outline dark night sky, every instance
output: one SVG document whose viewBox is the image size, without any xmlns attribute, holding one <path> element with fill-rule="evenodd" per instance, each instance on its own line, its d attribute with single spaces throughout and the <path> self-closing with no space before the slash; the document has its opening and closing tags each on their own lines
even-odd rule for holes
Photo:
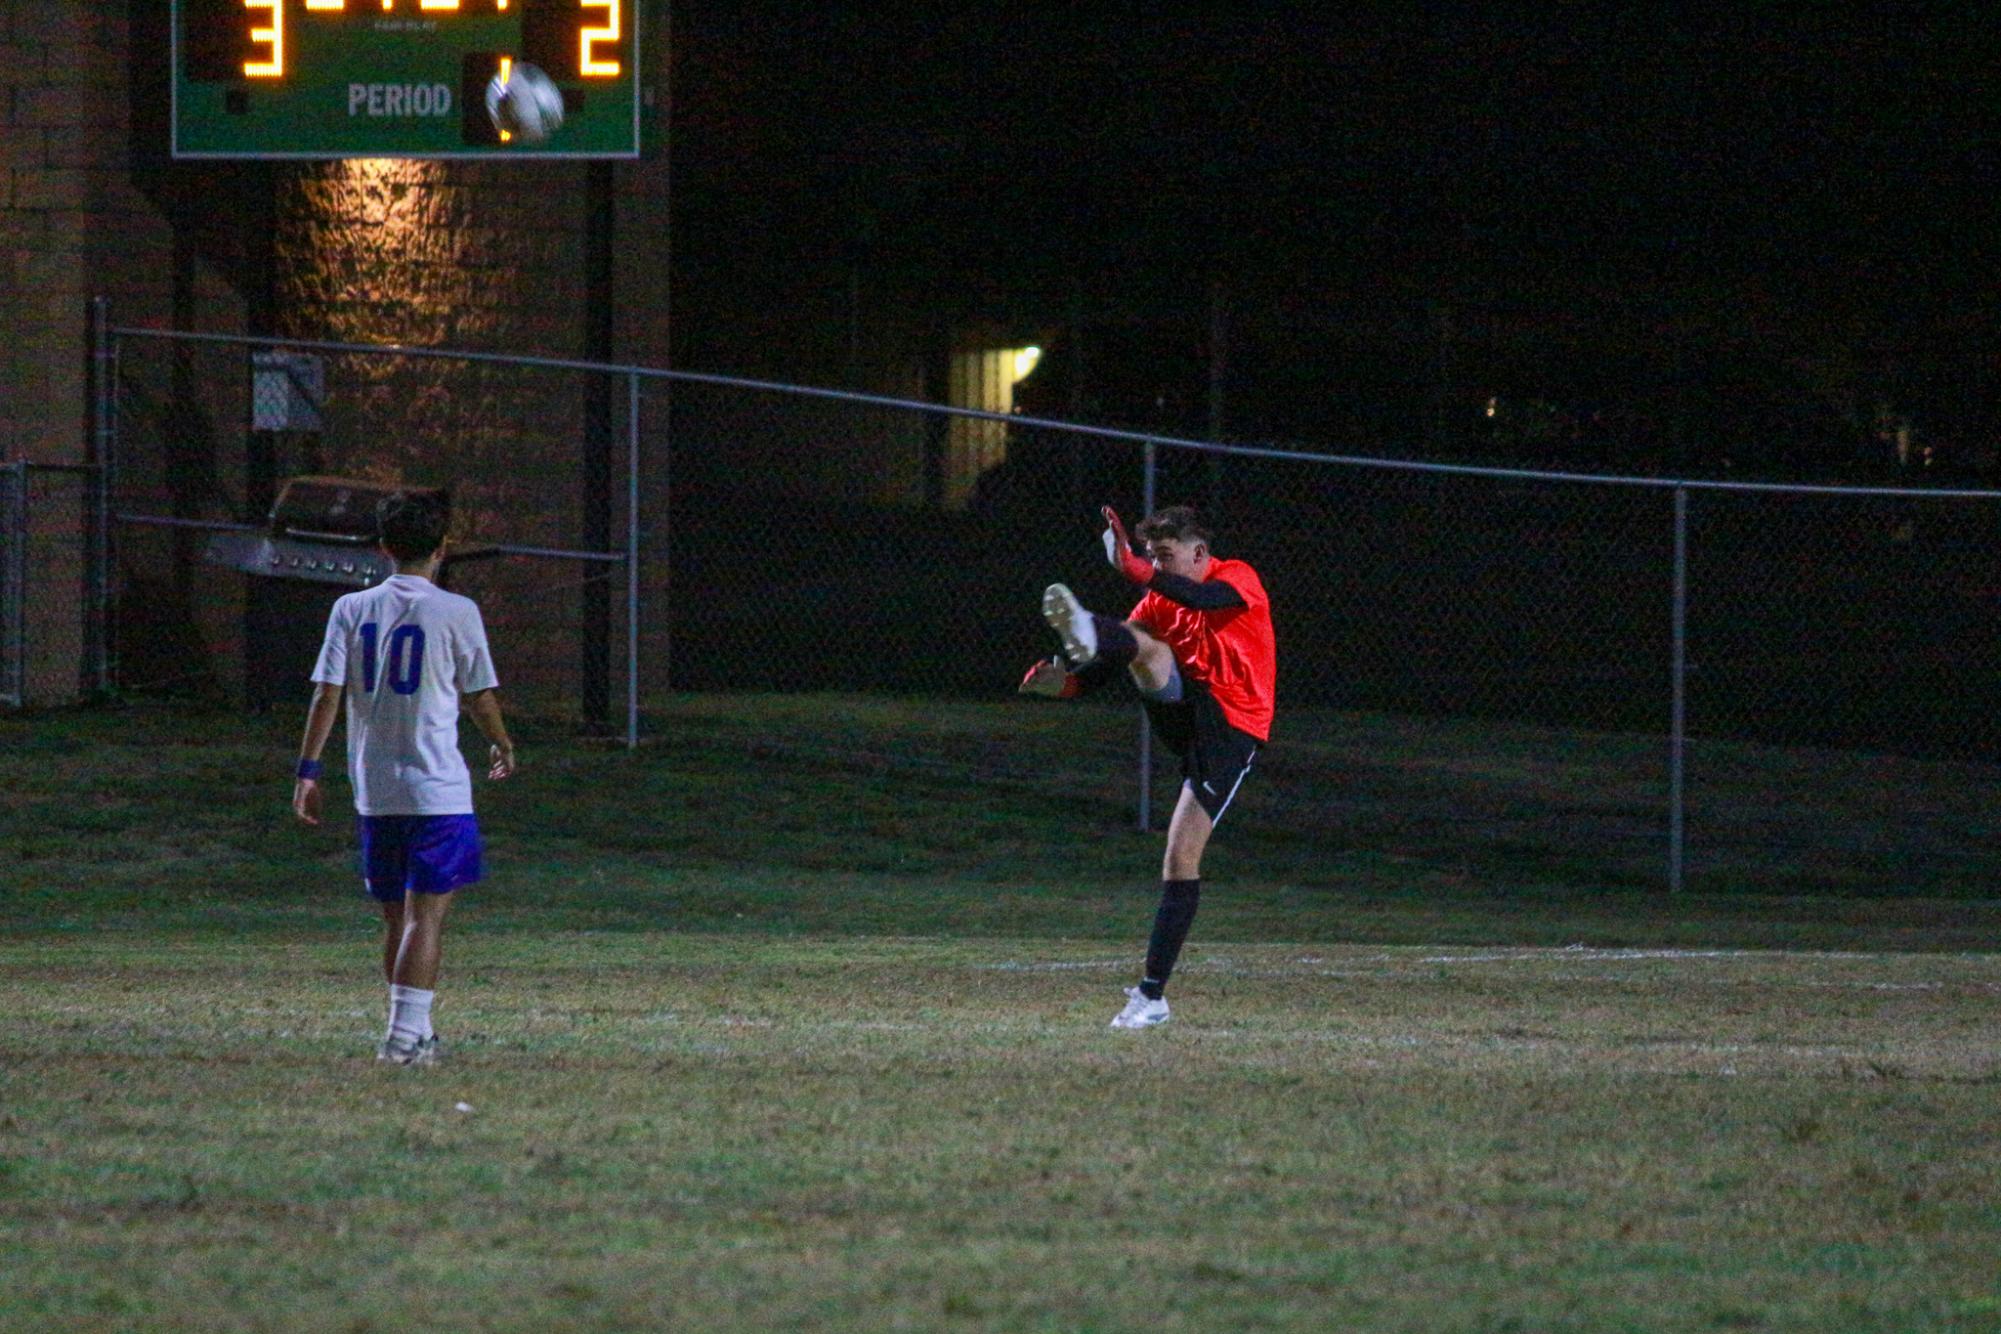
<svg viewBox="0 0 2001 1334">
<path fill-rule="evenodd" d="M 1894 258 L 1943 276 L 1991 263 L 1995 26 L 1969 8 L 1930 23 L 1846 5 L 1837 16 L 1762 18 L 1745 5 L 1683 29 L 1652 16 L 1590 21 L 1553 5 L 1531 22 L 1349 10 L 1347 20 L 1207 17 L 1171 22 L 1132 7 L 1066 6 L 1042 24 L 984 9 L 890 4 L 819 16 L 677 8 L 676 155 L 690 218 L 746 214 L 789 236 L 825 235 L 830 211 L 873 217 L 885 257 L 959 261 L 1032 246 L 1060 266 L 1217 255 L 1260 269 L 1326 249 L 1338 267 L 1391 260 L 1524 266 L 1597 259 L 1641 275 L 1712 265 L 1811 275 L 1829 258 L 1877 264 Z"/>
<path fill-rule="evenodd" d="M 702 290 L 759 291 L 806 274 L 864 267 L 878 284 L 1023 293 L 1201 291 L 1215 274 L 1249 299 L 1277 302 L 1479 292 L 1494 300 L 1758 304 L 1773 325 L 1806 324 L 1920 343 L 1992 328 L 1997 27 L 1975 7 L 1818 6 L 1819 15 L 1737 4 L 1672 24 L 1655 5 L 1618 19 L 1553 4 L 1526 18 L 1468 6 L 1359 5 L 1308 20 L 1299 8 L 1063 6 L 1034 19 L 993 8 L 888 3 L 802 17 L 788 6 L 675 7 L 675 264 L 699 311 Z"/>
</svg>

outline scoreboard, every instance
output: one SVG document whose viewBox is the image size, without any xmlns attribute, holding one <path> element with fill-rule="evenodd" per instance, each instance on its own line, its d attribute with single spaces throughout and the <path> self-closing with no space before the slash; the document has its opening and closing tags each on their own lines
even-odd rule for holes
<svg viewBox="0 0 2001 1334">
<path fill-rule="evenodd" d="M 640 155 L 642 107 L 638 31 L 642 0 L 172 0 L 172 148 L 176 158 L 504 158 L 631 158 Z M 533 145 L 511 141 L 493 125 L 486 108 L 486 85 L 521 61 L 541 67 L 563 92 L 564 122 L 547 140 Z"/>
</svg>

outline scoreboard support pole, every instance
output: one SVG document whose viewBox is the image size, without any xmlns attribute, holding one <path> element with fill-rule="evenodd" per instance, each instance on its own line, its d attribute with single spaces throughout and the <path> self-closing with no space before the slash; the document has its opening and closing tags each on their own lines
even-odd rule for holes
<svg viewBox="0 0 2001 1334">
<path fill-rule="evenodd" d="M 585 280 L 585 359 L 606 364 L 613 361 L 615 198 L 612 163 L 594 160 L 586 165 Z M 594 551 L 611 551 L 615 376 L 593 372 L 585 387 L 584 548 Z M 582 710 L 585 729 L 597 734 L 610 733 L 610 638 L 612 605 L 609 575 L 587 579 L 582 588 Z"/>
</svg>

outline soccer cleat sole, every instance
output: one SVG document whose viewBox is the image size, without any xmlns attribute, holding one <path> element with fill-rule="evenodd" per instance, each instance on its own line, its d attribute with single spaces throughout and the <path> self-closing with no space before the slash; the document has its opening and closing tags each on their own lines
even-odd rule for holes
<svg viewBox="0 0 2001 1334">
<path fill-rule="evenodd" d="M 1097 656 L 1096 631 L 1090 614 L 1066 585 L 1058 583 L 1048 586 L 1043 596 L 1042 609 L 1045 620 L 1062 642 L 1066 656 L 1073 666 L 1081 667 Z"/>
</svg>

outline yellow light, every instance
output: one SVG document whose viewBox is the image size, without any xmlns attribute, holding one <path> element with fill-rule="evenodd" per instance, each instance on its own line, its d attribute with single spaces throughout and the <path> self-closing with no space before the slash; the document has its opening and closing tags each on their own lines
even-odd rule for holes
<svg viewBox="0 0 2001 1334">
<path fill-rule="evenodd" d="M 419 0 L 419 11 L 457 11 L 460 7 L 460 0 Z"/>
<path fill-rule="evenodd" d="M 1014 350 L 1012 364 L 1014 382 L 1018 383 L 1032 373 L 1042 357 L 1042 351 L 1040 347 L 1033 345 Z"/>
<path fill-rule="evenodd" d="M 343 11 L 345 7 L 345 0 L 306 0 L 305 7 L 308 11 Z"/>
<path fill-rule="evenodd" d="M 270 10 L 270 26 L 250 29 L 249 37 L 252 42 L 267 44 L 269 60 L 244 62 L 243 71 L 246 77 L 274 78 L 283 77 L 285 69 L 283 0 L 244 0 L 244 7 L 249 10 L 262 9 Z"/>
<path fill-rule="evenodd" d="M 583 76 L 617 76 L 622 70 L 617 60 L 600 60 L 594 53 L 594 44 L 603 41 L 617 41 L 621 35 L 620 0 L 578 0 L 581 8 L 601 8 L 607 11 L 605 25 L 598 27 L 586 27 L 581 30 L 579 72 Z"/>
</svg>

